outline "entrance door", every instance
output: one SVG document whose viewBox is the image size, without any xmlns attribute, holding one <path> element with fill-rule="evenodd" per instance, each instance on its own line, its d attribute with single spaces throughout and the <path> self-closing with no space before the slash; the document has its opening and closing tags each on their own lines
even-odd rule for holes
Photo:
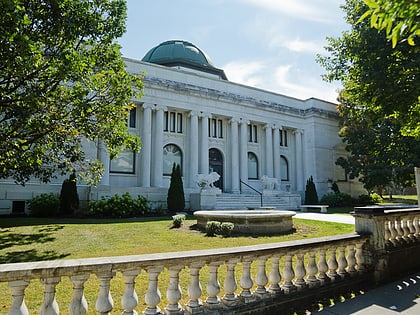
<svg viewBox="0 0 420 315">
<path fill-rule="evenodd" d="M 209 172 L 217 172 L 220 176 L 220 177 L 218 181 L 214 183 L 214 186 L 222 190 L 223 192 L 223 158 L 222 153 L 217 149 L 213 148 L 209 150 Z"/>
</svg>

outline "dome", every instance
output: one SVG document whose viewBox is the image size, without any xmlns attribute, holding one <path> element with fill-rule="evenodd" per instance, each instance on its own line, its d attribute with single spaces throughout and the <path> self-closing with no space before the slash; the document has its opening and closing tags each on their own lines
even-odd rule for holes
<svg viewBox="0 0 420 315">
<path fill-rule="evenodd" d="M 216 75 L 225 80 L 227 80 L 226 76 L 223 70 L 215 67 L 206 53 L 192 43 L 181 40 L 171 40 L 162 43 L 152 49 L 143 57 L 142 61 L 166 66 L 171 67 L 182 67 L 200 71 Z"/>
</svg>

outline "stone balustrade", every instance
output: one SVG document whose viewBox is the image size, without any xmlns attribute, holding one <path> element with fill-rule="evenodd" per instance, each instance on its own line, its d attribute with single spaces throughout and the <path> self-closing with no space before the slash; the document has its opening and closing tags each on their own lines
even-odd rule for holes
<svg viewBox="0 0 420 315">
<path fill-rule="evenodd" d="M 363 275 L 367 268 L 363 248 L 369 237 L 354 234 L 278 243 L 242 247 L 133 256 L 99 258 L 6 264 L 0 266 L 0 281 L 8 283 L 13 302 L 9 311 L 10 315 L 29 315 L 25 300 L 25 290 L 35 281 L 40 281 L 43 287 L 43 292 L 38 292 L 41 303 L 40 315 L 50 315 L 66 313 L 73 315 L 81 315 L 94 308 L 98 314 L 110 314 L 114 307 L 115 297 L 120 300 L 124 315 L 135 314 L 144 300 L 146 307 L 142 310 L 143 314 L 245 314 L 243 310 L 258 309 L 261 302 L 268 301 L 273 304 L 276 299 L 284 299 L 288 296 L 300 296 L 326 286 L 331 290 L 335 283 L 344 283 Z M 68 276 L 74 285 L 70 305 L 58 305 L 55 294 L 61 280 Z M 89 306 L 84 296 L 84 286 L 89 277 L 96 277 L 98 281 L 96 303 Z M 111 281 L 118 273 L 122 273 L 125 289 L 120 296 L 111 296 Z M 184 269 L 188 270 L 187 288 L 181 289 L 180 271 Z M 166 288 L 158 280 L 164 269 L 169 275 L 169 283 Z M 147 288 L 140 304 L 135 288 L 140 286 Z M 143 271 L 147 274 L 147 283 L 135 283 Z M 166 292 L 166 298 L 162 299 L 161 292 Z M 223 268 L 224 280 L 219 276 Z M 207 266 L 206 275 L 201 271 Z M 167 305 L 162 305 L 163 299 Z"/>
</svg>

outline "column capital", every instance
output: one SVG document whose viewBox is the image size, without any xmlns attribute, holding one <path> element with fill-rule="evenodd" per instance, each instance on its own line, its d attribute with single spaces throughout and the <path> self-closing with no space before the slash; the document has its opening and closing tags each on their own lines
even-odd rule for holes
<svg viewBox="0 0 420 315">
<path fill-rule="evenodd" d="M 294 132 L 296 134 L 303 134 L 304 133 L 303 129 L 295 129 Z"/>
<path fill-rule="evenodd" d="M 149 103 L 143 103 L 142 106 L 144 109 L 153 109 L 155 106 L 155 104 Z"/>
<path fill-rule="evenodd" d="M 239 123 L 244 125 L 248 125 L 250 124 L 250 120 L 249 120 L 245 118 L 240 118 L 239 121 Z"/>
<path fill-rule="evenodd" d="M 237 125 L 240 121 L 240 119 L 235 117 L 233 117 L 229 119 L 229 123 L 231 124 L 236 123 Z"/>
<path fill-rule="evenodd" d="M 274 129 L 275 127 L 275 123 L 273 123 L 269 122 L 271 123 L 267 123 L 262 127 L 265 129 Z"/>
<path fill-rule="evenodd" d="M 163 105 L 161 105 L 155 104 L 153 109 L 156 111 L 167 111 L 167 107 Z"/>
<path fill-rule="evenodd" d="M 199 112 L 199 117 L 204 119 L 205 118 L 211 118 L 212 116 L 212 114 L 207 112 L 201 112 L 203 111 Z"/>
<path fill-rule="evenodd" d="M 200 113 L 196 111 L 190 111 L 188 114 L 189 117 L 199 117 Z"/>
</svg>

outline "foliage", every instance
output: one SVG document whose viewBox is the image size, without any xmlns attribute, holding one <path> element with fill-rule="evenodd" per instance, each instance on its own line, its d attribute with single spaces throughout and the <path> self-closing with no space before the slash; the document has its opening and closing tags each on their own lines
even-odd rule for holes
<svg viewBox="0 0 420 315">
<path fill-rule="evenodd" d="M 334 182 L 331 187 L 332 191 L 335 193 L 340 193 L 339 187 L 338 186 L 336 182 Z"/>
<path fill-rule="evenodd" d="M 206 232 L 206 235 L 211 237 L 217 235 L 219 232 L 221 224 L 221 222 L 217 221 L 208 221 L 205 228 Z"/>
<path fill-rule="evenodd" d="M 230 222 L 222 222 L 220 225 L 219 234 L 224 237 L 228 237 L 231 236 L 232 232 L 234 228 L 234 223 Z"/>
<path fill-rule="evenodd" d="M 353 206 L 353 199 L 349 194 L 338 192 L 340 193 L 330 193 L 326 194 L 322 197 L 320 202 L 331 207 L 344 207 Z"/>
<path fill-rule="evenodd" d="M 29 215 L 36 217 L 51 217 L 56 216 L 58 212 L 60 203 L 59 198 L 56 194 L 52 193 L 46 194 L 48 193 L 44 193 L 34 197 L 28 201 L 28 207 Z"/>
<path fill-rule="evenodd" d="M 170 184 L 168 191 L 167 200 L 167 207 L 170 212 L 179 212 L 184 210 L 185 204 L 185 199 L 182 179 L 181 170 L 179 164 L 175 165 L 174 162 L 172 169 Z"/>
<path fill-rule="evenodd" d="M 417 139 L 420 135 L 420 104 L 419 100 L 420 90 L 420 46 L 400 45 L 394 49 L 388 44 L 385 32 L 372 29 L 368 21 L 359 19 L 367 9 L 362 2 L 355 0 L 347 0 L 344 7 L 347 21 L 351 26 L 350 30 L 343 33 L 339 39 L 329 38 L 329 44 L 326 48 L 330 56 L 318 56 L 318 61 L 328 72 L 323 78 L 328 81 L 339 80 L 344 88 L 340 92 L 338 110 L 340 118 L 340 135 L 345 143 L 347 151 L 351 153 L 349 157 L 338 159 L 337 164 L 343 167 L 350 178 L 359 178 L 367 190 L 383 190 L 392 183 L 403 187 L 411 186 L 413 181 L 413 167 L 420 164 L 420 143 Z"/>
<path fill-rule="evenodd" d="M 124 0 L 88 0 L 30 1 L 4 0 L 0 2 L 1 17 L 0 22 L 0 139 L 0 178 L 12 178 L 23 185 L 30 178 L 36 178 L 47 183 L 57 172 L 61 174 L 76 171 L 90 183 L 96 183 L 99 179 L 103 168 L 97 160 L 88 160 L 81 147 L 83 142 L 97 143 L 100 138 L 108 148 L 112 158 L 125 149 L 138 150 L 140 145 L 139 137 L 128 134 L 126 119 L 133 104 L 131 99 L 141 97 L 142 85 L 140 76 L 131 74 L 126 70 L 117 40 L 125 31 L 126 5 Z"/>
<path fill-rule="evenodd" d="M 179 214 L 172 216 L 173 222 L 172 221 L 172 225 L 174 228 L 178 228 L 182 226 L 184 221 L 185 221 L 186 217 L 184 214 Z"/>
<path fill-rule="evenodd" d="M 103 197 L 98 201 L 92 201 L 89 203 L 89 207 L 88 211 L 91 215 L 103 217 L 127 217 L 138 216 L 146 214 L 151 211 L 150 207 L 149 202 L 146 197 L 139 195 L 138 194 L 137 199 L 133 199 L 128 192 L 121 195 L 116 194 L 108 199 Z"/>
<path fill-rule="evenodd" d="M 420 22 L 419 18 L 420 6 L 420 2 L 411 0 L 363 0 L 370 8 L 361 16 L 360 21 L 370 16 L 370 26 L 380 30 L 385 30 L 388 39 L 392 40 L 392 46 L 395 47 L 399 41 L 407 41 L 408 44 L 413 46 L 416 44 L 415 40 L 420 34 Z"/>
<path fill-rule="evenodd" d="M 60 214 L 74 214 L 75 210 L 79 209 L 80 202 L 79 201 L 79 197 L 77 191 L 76 176 L 73 172 L 68 179 L 64 180 L 61 190 L 60 195 Z"/>
<path fill-rule="evenodd" d="M 319 200 L 318 201 L 318 196 L 315 184 L 313 181 L 313 177 L 312 176 L 307 180 L 306 184 L 305 195 L 305 204 L 307 205 L 314 204 L 314 205 L 318 204 Z"/>
<path fill-rule="evenodd" d="M 374 203 L 380 203 L 384 200 L 383 199 L 380 195 L 376 193 L 373 193 L 369 195 L 370 197 L 371 202 Z"/>
</svg>

